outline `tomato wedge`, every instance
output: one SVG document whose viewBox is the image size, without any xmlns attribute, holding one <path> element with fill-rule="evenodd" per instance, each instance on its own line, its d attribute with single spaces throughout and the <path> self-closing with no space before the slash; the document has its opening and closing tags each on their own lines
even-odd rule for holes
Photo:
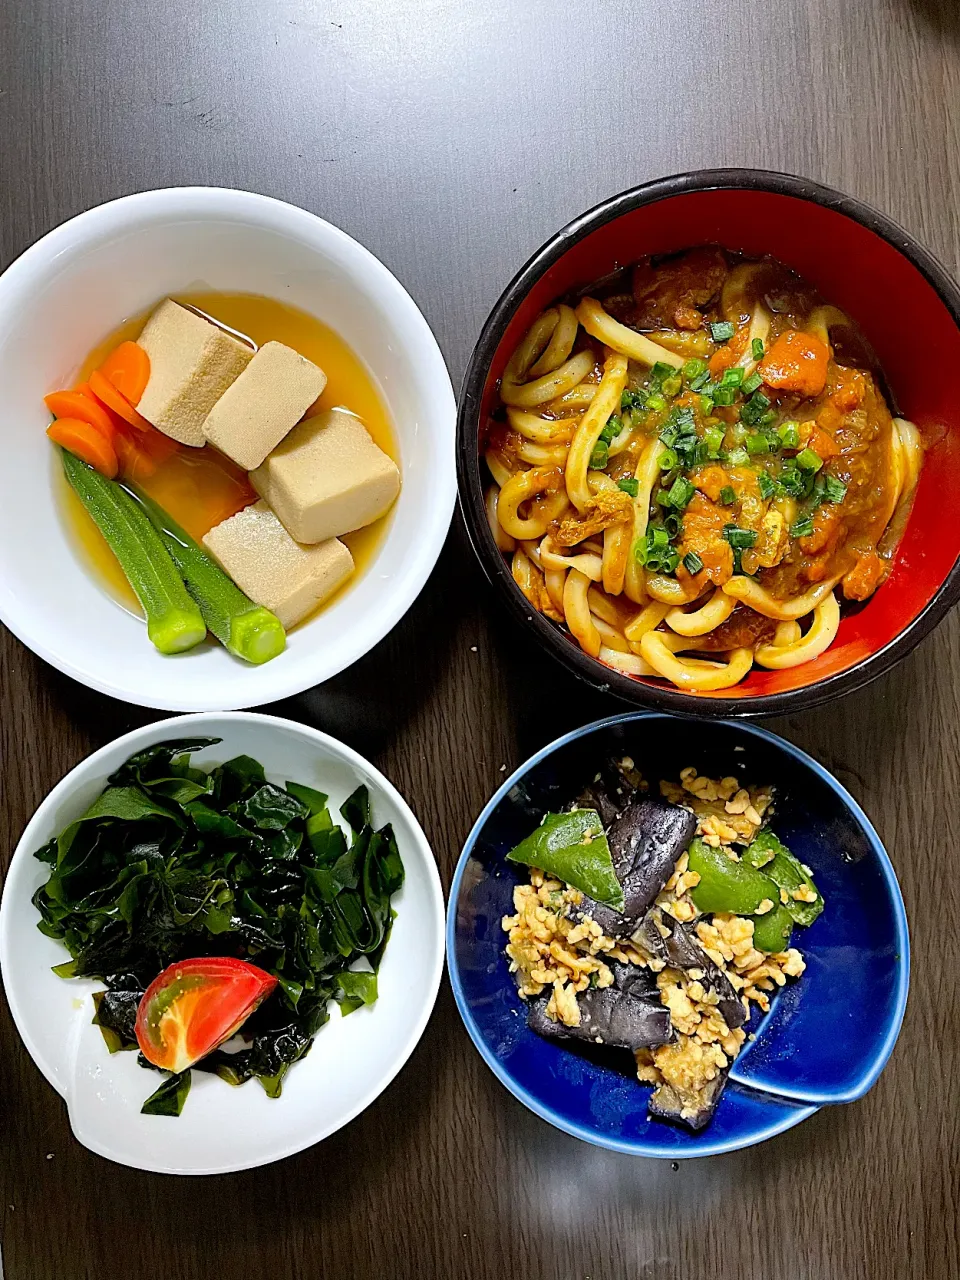
<svg viewBox="0 0 960 1280">
<path fill-rule="evenodd" d="M 185 1070 L 231 1037 L 278 984 L 276 977 L 244 961 L 223 957 L 182 960 L 169 966 L 151 983 L 141 1000 L 136 1019 L 136 1037 L 142 1053 L 153 1065 L 177 1073 Z"/>
</svg>

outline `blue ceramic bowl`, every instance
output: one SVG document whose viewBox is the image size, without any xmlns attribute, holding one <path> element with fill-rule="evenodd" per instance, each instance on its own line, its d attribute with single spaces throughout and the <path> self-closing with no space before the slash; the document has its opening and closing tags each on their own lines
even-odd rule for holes
<svg viewBox="0 0 960 1280">
<path fill-rule="evenodd" d="M 655 713 L 628 713 L 590 724 L 547 745 L 507 780 L 485 808 L 466 842 L 452 885 L 447 928 L 447 958 L 454 994 L 465 1025 L 482 1056 L 504 1085 L 536 1114 L 577 1138 L 624 1153 L 675 1159 L 727 1152 L 758 1143 L 799 1123 L 825 1104 L 847 1103 L 864 1095 L 876 1081 L 896 1042 L 905 1009 L 909 977 L 909 938 L 904 906 L 892 865 L 870 821 L 846 790 L 812 758 L 769 731 L 742 723 L 698 721 Z M 512 891 L 520 871 L 504 861 L 506 853 L 538 823 L 542 813 L 568 803 L 606 758 L 629 753 L 647 779 L 676 776 L 686 765 L 712 777 L 732 775 L 776 787 L 775 831 L 813 871 L 827 906 L 813 926 L 793 933 L 808 965 L 803 977 L 780 992 L 766 1017 L 755 1016 L 748 1029 L 757 1035 L 736 1060 L 712 1124 L 698 1136 L 646 1117 L 648 1089 L 635 1079 L 629 1054 L 600 1061 L 544 1040 L 527 1029 L 524 1008 L 504 957 L 501 918 L 513 912 Z"/>
</svg>

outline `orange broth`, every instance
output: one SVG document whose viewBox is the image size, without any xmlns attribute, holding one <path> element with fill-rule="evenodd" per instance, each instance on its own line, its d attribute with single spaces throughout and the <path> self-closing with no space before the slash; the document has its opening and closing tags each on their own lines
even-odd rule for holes
<svg viewBox="0 0 960 1280">
<path fill-rule="evenodd" d="M 173 295 L 176 301 L 190 304 L 261 345 L 271 340 L 285 343 L 321 367 L 329 379 L 322 394 L 308 412 L 308 416 L 335 407 L 346 408 L 362 419 L 374 442 L 399 464 L 399 456 L 390 419 L 370 373 L 345 341 L 324 323 L 295 307 L 265 297 L 243 294 L 188 292 Z M 209 445 L 199 449 L 182 446 L 158 467 L 154 474 L 141 482 L 141 487 L 198 541 L 214 526 L 257 499 L 245 472 Z M 118 603 L 140 617 L 143 612 L 115 556 L 58 467 L 58 481 L 67 524 L 92 574 Z M 390 519 L 390 512 L 371 525 L 340 537 L 352 553 L 356 566 L 353 574 L 332 600 L 348 589 L 371 562 Z M 76 382 L 84 382 L 120 342 L 139 336 L 150 310 L 123 323 L 91 351 L 81 368 Z"/>
</svg>

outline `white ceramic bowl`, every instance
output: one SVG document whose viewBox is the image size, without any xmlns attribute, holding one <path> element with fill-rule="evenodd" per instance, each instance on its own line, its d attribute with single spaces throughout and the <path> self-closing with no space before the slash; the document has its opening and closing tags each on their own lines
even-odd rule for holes
<svg viewBox="0 0 960 1280">
<path fill-rule="evenodd" d="M 292 1154 L 320 1141 L 354 1118 L 384 1090 L 406 1061 L 426 1027 L 437 994 L 443 963 L 444 912 L 440 880 L 430 847 L 410 808 L 383 775 L 351 749 L 318 731 L 281 719 L 250 713 L 197 714 L 160 721 L 116 739 L 77 766 L 47 796 L 28 825 L 13 856 L 0 903 L 0 974 L 16 1026 L 37 1067 L 66 1101 L 74 1134 L 87 1148 L 116 1162 L 151 1171 L 184 1174 L 214 1174 L 254 1167 Z M 31 855 L 90 805 L 111 773 L 134 752 L 166 739 L 199 736 L 221 737 L 223 742 L 196 755 L 199 763 L 210 765 L 244 752 L 260 760 L 272 782 L 301 781 L 329 793 L 332 812 L 362 781 L 369 789 L 375 825 L 393 824 L 405 870 L 405 884 L 392 901 L 397 915 L 380 970 L 378 1001 L 343 1018 L 335 1007 L 306 1058 L 289 1069 L 280 1099 L 269 1099 L 254 1079 L 235 1089 L 214 1076 L 195 1071 L 189 1097 L 180 1118 L 142 1116 L 139 1108 L 157 1083 L 129 1051 L 111 1055 L 93 1023 L 91 994 L 104 986 L 92 979 L 59 979 L 50 968 L 69 957 L 63 945 L 40 934 L 31 897 L 49 871 Z"/>
<path fill-rule="evenodd" d="M 379 261 L 346 234 L 308 212 L 260 195 L 216 188 L 177 188 L 134 194 L 83 213 L 34 243 L 0 278 L 0 429 L 5 447 L 0 473 L 0 619 L 33 651 L 76 680 L 128 702 L 172 710 L 211 710 L 259 705 L 300 692 L 338 674 L 381 640 L 411 606 L 435 564 L 449 526 L 455 497 L 454 443 L 455 403 L 443 357 L 425 320 L 403 287 Z M 42 396 L 70 382 L 89 350 L 127 317 L 142 311 L 167 294 L 191 288 L 257 293 L 292 303 L 329 324 L 357 352 L 375 378 L 395 426 L 401 457 L 403 488 L 375 559 L 333 604 L 291 635 L 284 655 L 253 669 L 212 642 L 178 657 L 164 657 L 151 647 L 141 622 L 124 611 L 87 572 L 64 526 L 54 491 L 55 454 L 44 432 L 49 420 Z"/>
</svg>

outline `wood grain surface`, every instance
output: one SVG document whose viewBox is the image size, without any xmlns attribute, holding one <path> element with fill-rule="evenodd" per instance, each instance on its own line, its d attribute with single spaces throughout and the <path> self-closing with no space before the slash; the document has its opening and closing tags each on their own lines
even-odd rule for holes
<svg viewBox="0 0 960 1280">
<path fill-rule="evenodd" d="M 953 0 L 725 0 L 680 4 L 649 0 L 89 0 L 4 0 L 0 5 L 0 266 L 67 216 L 129 191 L 180 183 L 224 184 L 276 195 L 323 215 L 369 246 L 407 285 L 436 331 L 457 383 L 486 312 L 519 265 L 556 228 L 599 199 L 644 179 L 701 166 L 748 164 L 795 171 L 840 187 L 877 205 L 918 235 L 955 272 L 960 264 L 960 9 Z M 64 1106 L 33 1066 L 0 1002 L 0 1237 L 7 1280 L 287 1278 L 526 1280 L 936 1280 L 958 1276 L 960 1013 L 953 937 L 960 912 L 957 836 L 960 814 L 960 618 L 953 616 L 892 675 L 839 705 L 772 725 L 829 766 L 865 806 L 887 843 L 903 884 L 915 944 L 912 994 L 901 1041 L 877 1087 L 859 1104 L 826 1111 L 754 1151 L 677 1165 L 613 1156 L 553 1131 L 505 1093 L 472 1049 L 445 985 L 426 1036 L 395 1084 L 364 1115 L 322 1145 L 264 1171 L 186 1181 L 129 1171 L 93 1156 L 71 1139 Z M 430 583 L 404 622 L 364 661 L 328 685 L 273 709 L 333 732 L 372 758 L 407 796 L 431 837 L 446 885 L 471 822 L 507 769 L 559 732 L 618 709 L 553 667 L 545 668 L 490 595 L 457 522 Z M 153 715 L 89 692 L 55 672 L 4 632 L 0 637 L 0 870 L 43 794 L 88 752 Z"/>
</svg>

